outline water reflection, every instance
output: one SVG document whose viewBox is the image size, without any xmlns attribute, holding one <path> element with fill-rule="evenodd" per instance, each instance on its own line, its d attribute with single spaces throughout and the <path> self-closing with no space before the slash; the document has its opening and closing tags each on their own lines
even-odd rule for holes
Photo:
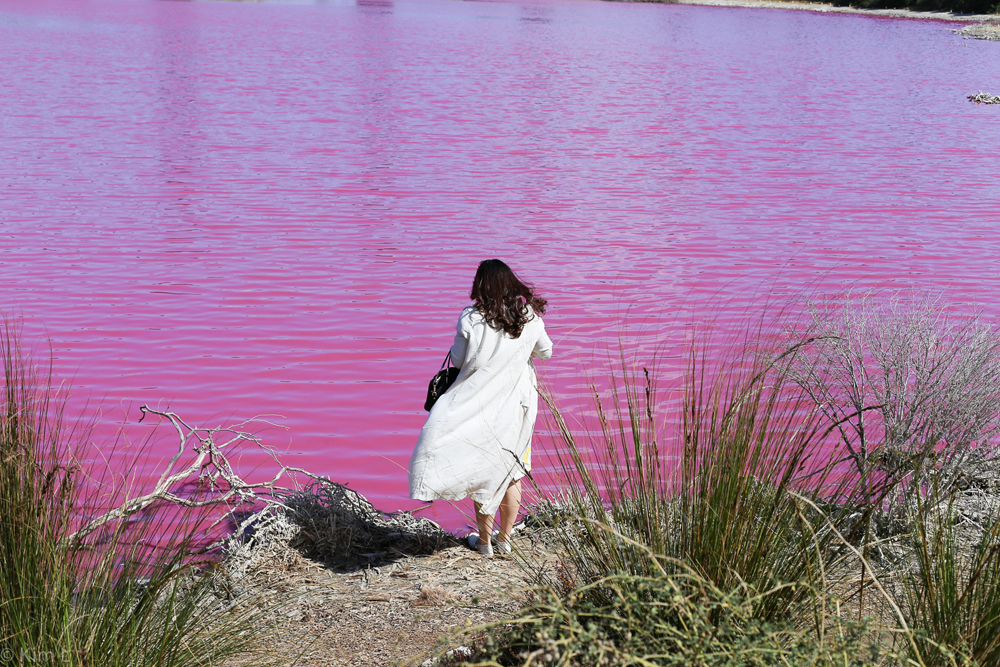
<svg viewBox="0 0 1000 667">
<path fill-rule="evenodd" d="M 520 6 L 521 12 L 520 21 L 527 23 L 534 23 L 549 24 L 553 22 L 551 9 L 543 4 L 533 4 L 524 4 Z"/>
<path fill-rule="evenodd" d="M 202 112 L 198 109 L 199 93 L 198 73 L 195 54 L 199 47 L 199 25 L 188 8 L 169 5 L 160 5 L 161 10 L 151 26 L 153 33 L 152 67 L 156 82 L 155 120 L 152 129 L 157 143 L 162 176 L 167 200 L 165 210 L 173 210 L 184 218 L 189 214 L 193 203 L 190 192 L 198 177 L 203 148 L 199 135 L 199 129 Z"/>
<path fill-rule="evenodd" d="M 353 35 L 352 64 L 356 73 L 351 82 L 356 86 L 357 114 L 351 121 L 354 136 L 351 141 L 358 149 L 356 162 L 346 165 L 349 174 L 367 193 L 363 200 L 366 211 L 365 216 L 382 216 L 382 210 L 392 206 L 393 199 L 383 194 L 393 191 L 401 157 L 399 153 L 406 141 L 398 107 L 397 80 L 404 65 L 395 32 L 396 27 L 391 17 L 393 5 L 392 1 L 372 0 L 359 0 L 358 7 L 375 8 L 379 11 L 364 10 L 357 24 L 357 32 Z"/>
<path fill-rule="evenodd" d="M 356 5 L 359 7 L 364 8 L 379 14 L 391 14 L 395 3 L 391 0 L 356 0 Z"/>
</svg>

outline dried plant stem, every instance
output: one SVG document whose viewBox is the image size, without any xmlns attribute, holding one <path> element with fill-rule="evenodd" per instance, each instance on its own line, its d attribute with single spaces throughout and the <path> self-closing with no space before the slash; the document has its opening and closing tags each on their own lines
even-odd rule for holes
<svg viewBox="0 0 1000 667">
<path fill-rule="evenodd" d="M 798 500 L 807 504 L 823 516 L 827 525 L 832 532 L 849 551 L 862 563 L 863 571 L 869 573 L 869 577 L 873 584 L 893 611 L 905 636 L 910 644 L 916 658 L 922 667 L 926 667 L 916 644 L 913 633 L 908 624 L 905 616 L 900 608 L 888 593 L 874 573 L 863 554 L 848 541 L 815 503 L 804 496 L 793 491 L 788 493 Z"/>
</svg>

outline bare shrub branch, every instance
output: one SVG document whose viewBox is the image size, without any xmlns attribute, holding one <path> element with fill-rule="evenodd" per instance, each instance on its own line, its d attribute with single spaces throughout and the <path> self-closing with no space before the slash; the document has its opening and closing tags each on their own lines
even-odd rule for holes
<svg viewBox="0 0 1000 667">
<path fill-rule="evenodd" d="M 1000 332 L 977 315 L 962 317 L 950 314 L 937 302 L 924 298 L 894 296 L 887 301 L 874 294 L 848 298 L 838 306 L 813 305 L 810 310 L 811 329 L 820 340 L 797 357 L 792 377 L 810 395 L 846 447 L 868 504 L 890 499 L 895 490 L 920 488 L 932 475 L 939 488 L 950 488 L 970 456 L 993 455 L 1000 426 Z"/>
<path fill-rule="evenodd" d="M 277 463 L 273 450 L 268 448 L 252 433 L 241 430 L 250 420 L 230 427 L 202 428 L 189 425 L 174 413 L 158 411 L 143 405 L 140 409 L 144 419 L 149 413 L 170 422 L 178 437 L 177 449 L 151 491 L 135 498 L 128 499 L 119 506 L 89 521 L 79 529 L 65 538 L 66 543 L 75 544 L 107 524 L 123 521 L 157 502 L 166 502 L 180 507 L 197 508 L 221 505 L 267 503 L 273 501 L 267 496 L 279 488 L 275 485 L 289 469 L 281 466 L 271 480 L 251 484 L 235 473 L 227 457 L 227 451 L 242 443 L 251 443 L 268 452 Z M 180 484 L 196 480 L 200 486 L 215 490 L 214 494 L 199 500 L 179 496 L 173 490 Z M 193 461 L 182 467 L 177 464 L 189 450 L 195 454 Z"/>
</svg>

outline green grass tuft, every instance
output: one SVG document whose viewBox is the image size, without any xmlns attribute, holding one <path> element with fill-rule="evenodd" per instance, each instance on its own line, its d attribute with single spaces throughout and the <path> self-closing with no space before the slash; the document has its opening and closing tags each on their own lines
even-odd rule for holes
<svg viewBox="0 0 1000 667">
<path fill-rule="evenodd" d="M 81 471 L 73 444 L 78 437 L 63 424 L 61 394 L 50 387 L 50 373 L 38 368 L 20 345 L 20 332 L 15 324 L 5 319 L 0 327 L 0 361 L 3 365 L 4 383 L 0 406 L 0 641 L 0 655 L 10 664 L 58 665 L 62 667 L 155 665 L 165 667 L 215 665 L 237 653 L 247 654 L 248 664 L 267 664 L 267 660 L 254 661 L 254 647 L 265 638 L 270 626 L 267 610 L 252 603 L 232 607 L 217 595 L 217 585 L 210 562 L 192 560 L 191 553 L 199 522 L 175 522 L 172 529 L 156 521 L 145 520 L 111 523 L 82 541 L 65 539 L 92 511 L 80 483 Z"/>
</svg>

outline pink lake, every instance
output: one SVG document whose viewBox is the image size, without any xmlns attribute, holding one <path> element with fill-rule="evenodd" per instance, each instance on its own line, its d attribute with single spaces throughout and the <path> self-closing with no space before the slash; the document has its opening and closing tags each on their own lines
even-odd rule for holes
<svg viewBox="0 0 1000 667">
<path fill-rule="evenodd" d="M 286 462 L 349 484 L 385 510 L 408 508 L 405 467 L 422 422 L 425 385 L 445 354 L 479 260 L 501 256 L 550 299 L 546 323 L 556 350 L 541 374 L 570 411 L 585 401 L 587 373 L 601 374 L 603 349 L 615 345 L 623 321 L 650 341 L 669 340 L 706 313 L 735 326 L 767 294 L 835 293 L 852 286 L 942 293 L 956 308 L 1000 313 L 1000 108 L 968 103 L 971 92 L 1000 92 L 1000 44 L 962 39 L 941 22 L 788 11 L 562 0 L 471 2 L 452 0 L 357 0 L 299 4 L 130 0 L 0 0 L 0 52 L 5 63 L 0 108 L 0 311 L 23 318 L 29 341 L 51 340 L 57 378 L 73 381 L 72 409 L 101 415 L 95 443 L 126 423 L 131 442 L 146 436 L 139 405 L 167 407 L 194 424 L 216 425 L 264 414 L 281 426 L 260 431 Z M 454 530 L 466 523 L 460 509 L 444 505 L 425 513 Z M 249 453 L 240 464 L 264 477 L 267 459 Z M 174 441 L 161 432 L 156 453 L 169 456 Z M 550 446 L 542 427 L 535 450 Z"/>
</svg>

